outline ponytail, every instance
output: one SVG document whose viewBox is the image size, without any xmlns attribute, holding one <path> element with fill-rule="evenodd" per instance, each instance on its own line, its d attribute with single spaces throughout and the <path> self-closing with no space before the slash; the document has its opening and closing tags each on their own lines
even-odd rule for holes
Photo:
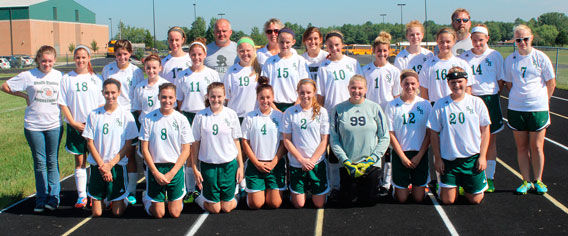
<svg viewBox="0 0 568 236">
<path fill-rule="evenodd" d="M 314 97 L 312 100 L 312 110 L 313 108 L 312 120 L 313 120 L 320 114 L 321 106 L 317 101 L 318 100 Z M 307 78 L 300 80 L 297 86 L 297 91 L 299 91 L 300 87 L 304 84 L 310 84 L 312 85 L 314 89 L 314 93 L 316 92 L 317 88 L 316 83 L 314 80 Z"/>
</svg>

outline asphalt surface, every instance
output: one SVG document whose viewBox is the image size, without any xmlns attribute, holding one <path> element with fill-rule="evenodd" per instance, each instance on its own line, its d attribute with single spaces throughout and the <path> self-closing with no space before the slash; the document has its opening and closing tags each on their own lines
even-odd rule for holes
<svg viewBox="0 0 568 236">
<path fill-rule="evenodd" d="M 323 211 L 323 221 L 317 221 L 318 210 L 310 206 L 304 209 L 293 209 L 287 201 L 280 210 L 263 209 L 255 211 L 247 209 L 245 201 L 240 202 L 238 208 L 229 214 L 209 215 L 202 215 L 203 211 L 194 205 L 186 205 L 180 219 L 167 218 L 159 220 L 147 216 L 140 203 L 128 208 L 123 218 L 113 218 L 108 211 L 101 218 L 89 219 L 90 211 L 72 208 L 76 197 L 73 177 L 62 182 L 61 206 L 57 211 L 38 214 L 33 213 L 34 197 L 30 198 L 0 214 L 0 235 L 58 235 L 71 232 L 72 235 L 185 235 L 192 227 L 197 230 L 197 235 L 313 235 L 320 229 L 323 235 L 451 235 L 449 222 L 459 235 L 568 235 L 568 214 L 546 197 L 530 193 L 524 196 L 514 195 L 514 189 L 520 185 L 521 180 L 501 164 L 498 163 L 495 178 L 496 192 L 486 194 L 483 203 L 477 206 L 468 205 L 461 197 L 455 205 L 440 207 L 449 220 L 444 221 L 430 199 L 426 199 L 424 203 L 397 204 L 388 196 L 372 207 L 339 208 L 329 204 Z M 568 134 L 568 119 L 567 100 L 552 98 L 550 105 L 551 111 L 559 115 L 551 114 L 551 125 L 547 131 L 546 137 L 564 146 L 560 146 L 549 141 L 545 141 L 545 153 L 546 159 L 543 181 L 548 185 L 549 193 L 561 205 L 568 206 L 568 180 L 566 172 L 568 168 Z M 518 172 L 515 147 L 512 131 L 507 128 L 498 135 L 498 158 Z M 568 91 L 556 90 L 553 96 L 568 99 Z M 506 118 L 507 93 L 501 100 L 503 114 Z M 143 182 L 138 185 L 138 199 L 141 199 L 141 191 L 146 187 Z M 194 224 L 200 218 L 206 217 L 202 225 Z"/>
</svg>

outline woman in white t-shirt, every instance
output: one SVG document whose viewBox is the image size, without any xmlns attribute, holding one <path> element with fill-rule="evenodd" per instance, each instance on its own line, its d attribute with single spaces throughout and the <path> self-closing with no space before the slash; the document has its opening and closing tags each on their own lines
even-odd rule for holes
<svg viewBox="0 0 568 236">
<path fill-rule="evenodd" d="M 161 64 L 164 69 L 160 72 L 160 76 L 170 82 L 175 84 L 176 80 L 181 72 L 191 66 L 191 60 L 189 54 L 183 51 L 182 47 L 186 40 L 186 35 L 183 29 L 177 26 L 176 26 L 169 29 L 167 38 L 169 47 L 171 51 L 166 57 L 162 59 Z"/>
<path fill-rule="evenodd" d="M 523 182 L 520 187 L 516 189 L 516 193 L 525 194 L 534 188 L 537 194 L 543 194 L 547 192 L 547 187 L 542 181 L 542 177 L 545 159 L 543 148 L 546 129 L 550 125 L 549 102 L 556 86 L 555 73 L 550 59 L 542 52 L 532 47 L 533 33 L 527 25 L 519 25 L 514 28 L 515 43 L 519 49 L 507 57 L 504 64 L 505 75 L 504 80 L 510 92 L 508 107 L 508 124 L 513 130 L 517 151 L 517 157 L 521 174 L 523 178 Z"/>
<path fill-rule="evenodd" d="M 239 63 L 233 64 L 225 74 L 223 81 L 226 91 L 227 106 L 235 111 L 241 122 L 248 112 L 254 110 L 256 102 L 255 93 L 255 89 L 257 86 L 257 77 L 260 72 L 260 66 L 257 60 L 255 48 L 255 45 L 252 39 L 248 37 L 242 37 L 237 43 L 237 51 L 239 59 Z"/>
<path fill-rule="evenodd" d="M 406 38 L 409 42 L 409 46 L 404 49 L 396 56 L 395 60 L 394 65 L 401 70 L 407 69 L 411 69 L 418 73 L 420 73 L 423 65 L 429 57 L 433 56 L 433 54 L 430 50 L 420 47 L 424 36 L 424 26 L 418 20 L 413 20 L 406 25 Z"/>
<path fill-rule="evenodd" d="M 118 99 L 118 104 L 120 108 L 128 112 L 132 112 L 132 107 L 131 107 L 135 86 L 140 82 L 144 80 L 144 75 L 142 70 L 130 62 L 129 60 L 133 52 L 131 43 L 127 40 L 122 39 L 116 42 L 114 46 L 115 61 L 110 63 L 103 68 L 102 75 L 104 81 L 111 78 L 118 80 L 121 84 L 120 95 Z M 135 155 L 135 147 L 127 154 L 128 160 L 128 164 L 127 166 L 129 179 L 138 179 L 137 167 Z M 136 203 L 136 181 L 129 182 L 128 190 L 130 194 L 128 200 L 132 206 Z M 138 145 L 137 138 L 132 143 L 133 146 Z"/>
<path fill-rule="evenodd" d="M 282 124 L 282 113 L 276 110 L 271 107 L 274 95 L 272 88 L 268 83 L 268 78 L 261 76 L 258 81 L 258 85 L 256 88 L 257 101 L 259 105 L 254 111 L 249 112 L 242 123 L 243 145 L 243 153 L 247 155 L 249 159 L 246 165 L 245 174 L 247 197 L 247 203 L 250 209 L 259 209 L 265 204 L 271 208 L 279 208 L 282 202 L 283 191 L 286 190 L 285 179 L 286 175 L 285 158 L 284 159 L 285 149 L 281 141 L 281 136 L 279 129 Z"/>
<path fill-rule="evenodd" d="M 157 54 L 151 54 L 144 59 L 144 69 L 148 77 L 147 79 L 142 81 L 136 85 L 134 92 L 132 103 L 132 109 L 138 118 L 138 122 L 141 124 L 144 120 L 145 116 L 152 111 L 160 108 L 159 89 L 160 85 L 167 83 L 169 82 L 159 75 L 163 68 L 160 58 Z"/>
<path fill-rule="evenodd" d="M 24 117 L 24 133 L 30 147 L 34 163 L 34 170 L 36 182 L 36 200 L 34 212 L 43 212 L 45 208 L 51 210 L 55 210 L 59 204 L 59 196 L 60 190 L 58 160 L 58 154 L 60 139 L 62 134 L 60 114 L 60 109 L 57 104 L 60 88 L 60 82 L 62 78 L 62 73 L 52 68 L 56 58 L 56 51 L 53 47 L 45 45 L 39 49 L 35 60 L 39 67 L 21 73 L 2 84 L 2 91 L 12 95 L 24 98 L 27 104 Z"/>
<path fill-rule="evenodd" d="M 453 204 L 457 198 L 458 186 L 463 187 L 466 199 L 473 204 L 480 204 L 484 196 L 484 192 L 488 187 L 485 174 L 487 149 L 489 144 L 490 131 L 489 126 L 491 122 L 487 108 L 481 98 L 466 93 L 468 75 L 462 67 L 451 67 L 447 75 L 447 83 L 451 90 L 451 94 L 442 98 L 436 102 L 428 118 L 427 126 L 430 130 L 430 137 L 435 159 L 435 168 L 440 173 L 439 186 L 441 190 L 437 191 L 441 200 L 444 204 Z"/>
<path fill-rule="evenodd" d="M 74 51 L 73 57 L 76 68 L 64 76 L 61 82 L 61 88 L 58 103 L 64 116 L 67 127 L 66 143 L 65 147 L 67 151 L 75 156 L 75 181 L 78 194 L 78 198 L 74 208 L 82 208 L 86 206 L 87 202 L 87 195 L 86 191 L 87 183 L 87 172 L 86 167 L 87 161 L 86 150 L 87 152 L 86 141 L 81 135 L 85 127 L 87 117 L 91 111 L 105 104 L 102 94 L 102 79 L 94 73 L 90 60 L 90 52 L 89 48 L 83 45 L 78 45 Z"/>
<path fill-rule="evenodd" d="M 320 65 L 322 61 L 324 61 L 329 54 L 328 52 L 321 49 L 323 41 L 323 37 L 321 32 L 319 28 L 311 26 L 307 28 L 302 37 L 302 42 L 307 50 L 301 56 L 307 61 L 310 75 L 310 78 L 315 81 L 317 81 L 317 73 Z"/>
<path fill-rule="evenodd" d="M 194 200 L 201 208 L 211 213 L 230 212 L 237 207 L 238 200 L 235 195 L 236 185 L 241 182 L 244 176 L 244 171 L 241 148 L 239 139 L 241 138 L 241 129 L 236 112 L 229 108 L 224 106 L 225 96 L 225 89 L 223 83 L 219 82 L 213 82 L 207 88 L 207 93 L 206 108 L 199 112 L 195 117 L 193 125 L 193 133 L 195 141 L 192 145 L 192 157 L 191 164 L 195 178 L 195 182 L 200 189 L 202 194 Z M 197 168 L 197 161 L 200 160 L 200 169 Z"/>
<path fill-rule="evenodd" d="M 487 157 L 487 167 L 486 171 L 488 184 L 487 192 L 494 192 L 494 177 L 496 165 L 497 149 L 496 140 L 497 134 L 504 129 L 503 117 L 502 117 L 499 93 L 504 84 L 503 77 L 504 77 L 503 68 L 503 58 L 499 52 L 488 47 L 489 33 L 486 25 L 482 24 L 478 24 L 472 30 L 471 37 L 473 48 L 459 55 L 463 59 L 472 67 L 472 72 L 476 78 L 476 82 L 472 87 L 472 94 L 481 98 L 487 106 L 491 120 L 490 130 L 491 134 Z"/>
<path fill-rule="evenodd" d="M 320 106 L 316 99 L 316 82 L 310 79 L 302 79 L 297 86 L 300 103 L 287 109 L 284 116 L 280 130 L 283 134 L 284 141 L 283 142 L 288 152 L 288 160 L 290 161 L 289 180 L 292 204 L 296 208 L 300 208 L 304 207 L 306 200 L 306 186 L 311 186 L 312 202 L 316 208 L 323 208 L 326 202 L 326 195 L 330 190 L 327 178 L 327 162 L 325 159 L 325 153 L 329 138 L 329 117 L 326 109 Z"/>
</svg>

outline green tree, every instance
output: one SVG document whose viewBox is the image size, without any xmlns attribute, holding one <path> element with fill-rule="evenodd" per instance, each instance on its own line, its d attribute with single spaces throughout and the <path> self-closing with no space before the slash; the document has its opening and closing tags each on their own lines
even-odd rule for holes
<svg viewBox="0 0 568 236">
<path fill-rule="evenodd" d="M 206 32 L 205 33 L 205 37 L 208 43 L 215 41 L 214 33 L 215 23 L 217 20 L 217 18 L 212 17 L 210 20 L 208 28 Z"/>
<path fill-rule="evenodd" d="M 119 36 L 115 38 L 119 38 L 128 40 L 132 43 L 144 43 L 148 47 L 153 47 L 153 37 L 149 30 L 147 29 L 132 26 L 124 24 L 122 21 L 119 23 L 119 27 L 120 31 L 118 34 Z"/>
<path fill-rule="evenodd" d="M 555 26 L 547 25 L 541 25 L 543 26 L 536 27 L 534 30 L 534 34 L 536 34 L 535 40 L 537 45 L 545 45 L 550 46 L 555 44 L 555 41 L 558 34 L 559 33 Z"/>
<path fill-rule="evenodd" d="M 568 15 L 567 17 L 564 13 L 554 12 L 548 12 L 550 13 L 545 13 L 541 15 L 538 17 L 538 21 L 539 25 L 548 25 L 555 26 L 557 30 L 564 29 L 568 28 Z"/>
<path fill-rule="evenodd" d="M 192 25 L 191 29 L 188 35 L 188 42 L 192 42 L 193 41 L 198 37 L 205 37 L 206 31 L 206 23 L 203 17 L 197 17 L 196 21 L 193 22 Z"/>
<path fill-rule="evenodd" d="M 74 43 L 70 43 L 68 47 L 69 52 L 72 54 L 73 53 L 75 48 L 75 44 Z"/>
<path fill-rule="evenodd" d="M 263 33 L 264 32 L 260 32 L 259 28 L 255 26 L 251 30 L 251 37 L 257 46 L 258 45 L 265 45 L 267 44 L 267 40 Z"/>
<path fill-rule="evenodd" d="M 240 31 L 234 31 L 234 29 L 230 38 L 230 40 L 235 42 L 239 40 L 241 37 L 246 36 L 244 32 L 239 30 Z"/>
<path fill-rule="evenodd" d="M 93 53 L 97 53 L 97 52 L 99 49 L 97 42 L 94 40 L 91 42 L 91 49 L 95 52 Z"/>
<path fill-rule="evenodd" d="M 559 46 L 562 46 L 568 44 L 568 31 L 567 33 L 566 29 L 561 29 L 555 40 L 555 44 Z"/>
</svg>

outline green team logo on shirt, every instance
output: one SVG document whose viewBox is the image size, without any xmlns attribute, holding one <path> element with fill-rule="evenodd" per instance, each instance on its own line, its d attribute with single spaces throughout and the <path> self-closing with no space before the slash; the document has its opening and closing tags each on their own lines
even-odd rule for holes
<svg viewBox="0 0 568 236">
<path fill-rule="evenodd" d="M 117 125 L 120 127 L 122 127 L 122 122 L 118 117 L 116 120 Z"/>
<path fill-rule="evenodd" d="M 103 126 L 102 130 L 103 134 L 104 135 L 108 134 L 109 129 L 108 128 L 109 124 L 108 123 L 104 123 Z"/>
<path fill-rule="evenodd" d="M 346 67 L 350 72 L 354 72 L 354 70 L 352 66 L 350 65 L 346 65 Z"/>
<path fill-rule="evenodd" d="M 130 77 L 129 76 L 126 80 L 127 84 L 130 86 L 132 86 L 132 78 Z"/>
<path fill-rule="evenodd" d="M 176 131 L 180 130 L 179 129 L 179 126 L 177 122 L 178 121 L 174 121 L 172 124 L 173 129 Z"/>
<path fill-rule="evenodd" d="M 473 109 L 468 106 L 466 106 L 466 110 L 469 112 L 471 113 L 469 114 L 474 114 L 474 113 Z"/>
<path fill-rule="evenodd" d="M 485 62 L 487 65 L 487 66 L 491 67 L 492 65 L 492 61 L 490 61 L 488 57 L 487 59 L 486 57 Z"/>
<path fill-rule="evenodd" d="M 204 79 L 208 85 L 209 84 L 211 83 L 211 80 L 206 76 L 205 75 Z"/>
<path fill-rule="evenodd" d="M 417 106 L 416 110 L 422 115 L 424 113 L 423 109 L 419 106 Z"/>
<path fill-rule="evenodd" d="M 465 114 L 463 112 L 459 112 L 456 116 L 456 113 L 450 113 L 450 124 L 452 125 L 457 124 L 458 121 L 460 124 L 464 124 L 465 122 Z"/>
<path fill-rule="evenodd" d="M 167 131 L 164 127 L 162 130 L 161 128 L 161 134 L 160 138 L 163 140 L 166 140 L 167 138 Z"/>
<path fill-rule="evenodd" d="M 386 77 L 388 82 L 390 83 L 392 79 L 392 76 L 389 74 L 388 73 Z"/>
<path fill-rule="evenodd" d="M 294 62 L 293 65 L 294 70 L 298 70 L 297 64 Z"/>
</svg>

